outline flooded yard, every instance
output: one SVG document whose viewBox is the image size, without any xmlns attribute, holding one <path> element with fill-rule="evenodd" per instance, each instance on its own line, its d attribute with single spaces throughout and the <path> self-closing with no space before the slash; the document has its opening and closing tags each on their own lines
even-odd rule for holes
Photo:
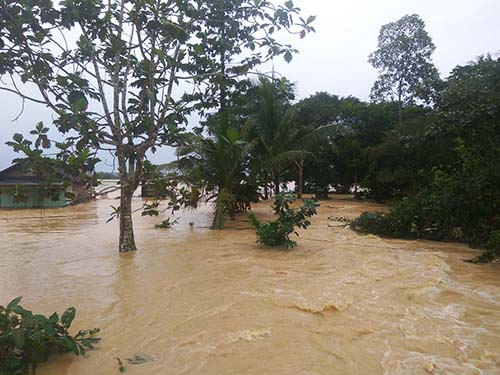
<svg viewBox="0 0 500 375">
<path fill-rule="evenodd" d="M 359 235 L 329 219 L 333 216 L 356 217 L 361 211 L 384 208 L 377 205 L 341 197 L 322 203 L 310 229 L 301 233 L 298 248 L 288 251 L 266 248 L 255 243 L 255 234 L 243 215 L 222 231 L 208 231 L 211 214 L 210 207 L 184 213 L 173 229 L 161 230 L 152 227 L 165 218 L 135 217 L 136 236 L 139 252 L 117 254 L 117 222 L 105 223 L 116 201 L 107 199 L 69 208 L 48 210 L 42 220 L 39 211 L 0 211 L 0 303 L 4 304 L 14 297 L 22 296 L 25 307 L 46 314 L 75 305 L 77 314 L 73 329 L 101 327 L 99 350 L 89 352 L 88 358 L 57 357 L 39 368 L 39 375 L 119 374 L 117 357 L 123 361 L 130 375 L 177 374 L 221 375 L 226 374 L 481 374 L 496 375 L 500 373 L 500 268 L 496 265 L 474 265 L 461 261 L 478 254 L 463 244 L 394 240 Z M 145 364 L 129 365 L 125 359 L 135 354 L 150 356 L 155 360 Z M 262 203 L 253 207 L 260 217 L 270 217 L 268 204 Z"/>
</svg>

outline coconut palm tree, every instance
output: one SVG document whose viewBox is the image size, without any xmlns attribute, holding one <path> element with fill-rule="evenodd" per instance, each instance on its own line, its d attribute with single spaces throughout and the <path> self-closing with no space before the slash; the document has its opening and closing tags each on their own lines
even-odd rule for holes
<svg viewBox="0 0 500 375">
<path fill-rule="evenodd" d="M 290 101 L 293 97 L 293 85 L 285 79 L 273 80 L 261 78 L 251 94 L 250 114 L 250 121 L 253 136 L 257 142 L 253 155 L 259 162 L 263 179 L 266 184 L 269 178 L 274 186 L 274 193 L 279 194 L 282 170 L 291 167 L 297 168 L 297 181 L 299 197 L 301 197 L 303 188 L 303 170 L 306 159 L 314 157 L 312 147 L 315 141 L 326 138 L 332 125 L 327 125 L 312 129 L 297 124 L 295 107 L 291 105 Z"/>
<path fill-rule="evenodd" d="M 209 136 L 193 135 L 189 142 L 177 149 L 178 160 L 168 166 L 177 171 L 179 179 L 188 184 L 201 184 L 208 201 L 213 201 L 215 209 L 211 229 L 222 229 L 227 213 L 233 218 L 235 213 L 246 209 L 250 203 L 258 200 L 255 186 L 252 182 L 248 166 L 249 155 L 253 145 L 245 140 L 245 128 L 240 131 L 233 128 L 220 127 L 215 134 Z"/>
</svg>

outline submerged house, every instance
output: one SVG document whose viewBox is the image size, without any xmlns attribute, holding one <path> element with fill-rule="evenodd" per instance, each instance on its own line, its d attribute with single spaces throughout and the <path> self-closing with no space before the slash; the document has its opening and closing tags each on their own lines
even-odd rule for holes
<svg viewBox="0 0 500 375">
<path fill-rule="evenodd" d="M 50 208 L 67 206 L 69 202 L 66 197 L 64 191 L 57 192 L 54 196 L 47 196 L 44 193 L 44 185 L 40 179 L 32 172 L 23 167 L 23 163 L 17 163 L 4 170 L 0 171 L 0 209 L 7 208 Z"/>
</svg>

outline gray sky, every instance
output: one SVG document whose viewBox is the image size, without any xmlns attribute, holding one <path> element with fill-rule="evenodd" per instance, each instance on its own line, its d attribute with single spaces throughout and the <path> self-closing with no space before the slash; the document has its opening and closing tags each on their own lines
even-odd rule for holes
<svg viewBox="0 0 500 375">
<path fill-rule="evenodd" d="M 303 98 L 322 90 L 342 96 L 352 95 L 368 101 L 369 91 L 378 73 L 367 62 L 368 55 L 376 49 L 379 30 L 382 25 L 396 20 L 407 14 L 417 13 L 425 21 L 427 30 L 437 48 L 433 59 L 443 78 L 457 65 L 463 65 L 484 53 L 496 53 L 500 51 L 500 0 L 363 0 L 294 0 L 295 4 L 301 7 L 305 16 L 316 15 L 316 32 L 301 40 L 294 36 L 286 38 L 301 52 L 289 65 L 280 60 L 275 62 L 275 69 L 297 84 L 298 97 Z M 0 132 L 0 169 L 7 167 L 16 156 L 5 143 L 16 132 L 27 134 L 39 120 L 47 124 L 51 123 L 51 112 L 39 105 L 27 104 L 24 113 L 16 122 L 12 122 L 21 109 L 21 101 L 10 94 L 0 92 L 0 111 L 1 115 Z M 162 149 L 150 158 L 155 163 L 172 160 L 172 150 Z M 98 170 L 107 170 L 111 168 L 102 162 Z M 111 158 L 104 154 L 100 157 L 111 163 Z M 52 132 L 53 137 L 57 137 L 57 132 Z"/>
</svg>

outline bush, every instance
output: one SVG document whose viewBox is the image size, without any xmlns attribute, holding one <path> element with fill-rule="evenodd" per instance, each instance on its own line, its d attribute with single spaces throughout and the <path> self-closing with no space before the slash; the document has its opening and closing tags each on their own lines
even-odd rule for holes
<svg viewBox="0 0 500 375">
<path fill-rule="evenodd" d="M 275 202 L 272 208 L 279 219 L 266 223 L 261 223 L 257 218 L 253 212 L 249 214 L 250 224 L 256 228 L 257 242 L 271 246 L 283 246 L 288 249 L 294 247 L 298 244 L 289 238 L 290 234 L 294 233 L 298 235 L 295 229 L 296 227 L 305 229 L 312 223 L 307 219 L 316 214 L 316 209 L 317 203 L 311 199 L 303 199 L 303 206 L 296 208 L 289 207 L 296 199 L 296 195 L 292 194 L 279 194 L 276 198 Z"/>
<path fill-rule="evenodd" d="M 71 336 L 68 331 L 75 316 L 76 312 L 74 307 L 69 308 L 59 317 L 57 313 L 53 313 L 49 318 L 38 314 L 34 314 L 20 306 L 21 296 L 8 303 L 6 307 L 0 306 L 0 375 L 27 375 L 31 369 L 34 374 L 38 364 L 47 361 L 51 353 L 55 351 L 62 353 L 73 353 L 77 355 L 82 355 L 88 350 L 94 348 L 93 344 L 100 340 L 92 335 L 100 331 L 97 329 L 79 331 L 75 336 Z"/>
<path fill-rule="evenodd" d="M 363 213 L 351 223 L 351 228 L 359 232 L 366 233 L 371 233 L 387 237 L 404 238 L 423 238 L 431 240 L 460 240 L 462 236 L 462 231 L 460 227 L 450 221 L 442 209 L 442 205 L 435 201 L 432 197 L 420 195 L 410 198 L 406 198 L 394 205 L 388 213 L 379 213 L 367 212 Z"/>
<path fill-rule="evenodd" d="M 485 179 L 465 179 L 462 174 L 448 175 L 436 169 L 433 183 L 414 196 L 406 198 L 394 205 L 388 213 L 373 213 L 365 212 L 352 222 L 351 227 L 358 232 L 375 234 L 383 236 L 399 238 L 420 238 L 432 240 L 450 240 L 466 242 L 472 245 L 485 248 L 486 252 L 482 255 L 471 260 L 476 263 L 488 262 L 500 258 L 500 198 L 493 183 L 485 183 Z"/>
<path fill-rule="evenodd" d="M 476 263 L 486 263 L 494 261 L 500 261 L 500 229 L 492 232 L 486 244 L 486 251 L 481 255 L 470 260 L 471 262 Z"/>
</svg>

